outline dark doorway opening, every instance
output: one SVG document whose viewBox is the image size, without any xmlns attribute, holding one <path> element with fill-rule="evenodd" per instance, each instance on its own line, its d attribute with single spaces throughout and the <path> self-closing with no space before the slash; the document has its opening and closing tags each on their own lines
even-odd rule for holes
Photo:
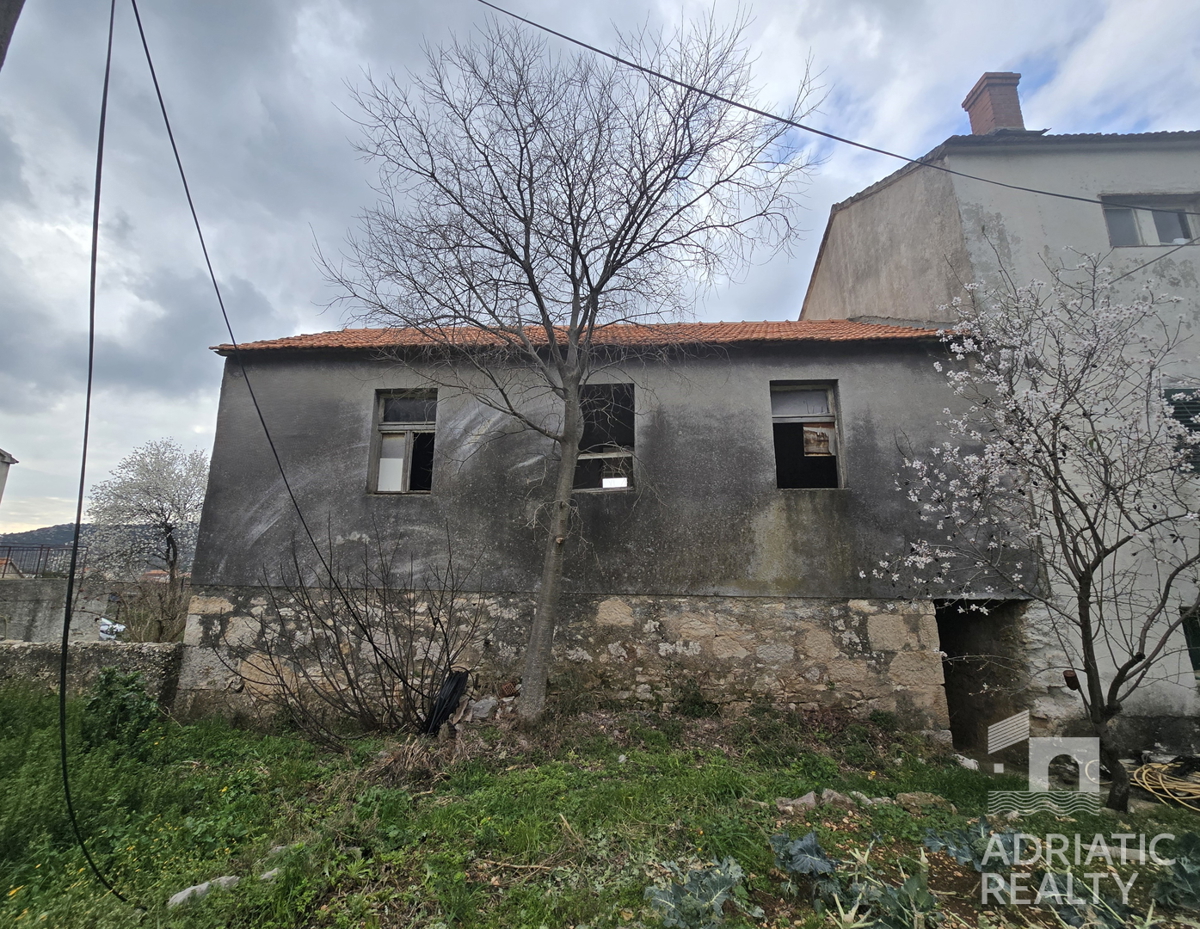
<svg viewBox="0 0 1200 929">
<path fill-rule="evenodd" d="M 1028 707 L 1024 697 L 1028 679 L 1026 663 L 1022 658 L 1019 625 L 1027 601 L 940 601 L 935 605 L 941 651 L 945 653 L 943 664 L 947 702 L 954 744 L 960 751 L 987 752 L 987 727 Z"/>
</svg>

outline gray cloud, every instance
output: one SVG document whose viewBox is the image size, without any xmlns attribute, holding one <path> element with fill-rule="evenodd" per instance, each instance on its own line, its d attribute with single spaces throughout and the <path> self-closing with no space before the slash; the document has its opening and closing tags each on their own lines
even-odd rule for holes
<svg viewBox="0 0 1200 929">
<path fill-rule="evenodd" d="M 193 192 L 240 340 L 338 327 L 341 316 L 319 311 L 334 295 L 313 262 L 313 243 L 336 255 L 355 215 L 371 200 L 371 168 L 356 159 L 349 84 L 360 83 L 365 69 L 377 74 L 423 68 L 422 44 L 465 38 L 490 14 L 478 3 L 436 4 L 379 0 L 161 0 L 142 11 Z M 910 155 L 923 154 L 946 136 L 967 129 L 959 103 L 982 70 L 1022 70 L 1027 122 L 1061 131 L 1123 131 L 1200 126 L 1200 14 L 1192 0 L 1149 0 L 1140 7 L 1119 2 L 1016 0 L 1002 7 L 938 0 L 758 0 L 749 36 L 766 102 L 793 95 L 810 52 L 828 93 L 814 124 Z M 0 443 L 33 472 L 56 475 L 75 438 L 75 420 L 59 445 L 42 411 L 77 402 L 82 376 L 92 173 L 107 10 L 85 0 L 41 0 L 26 5 L 0 78 L 0 425 Z M 103 463 L 178 420 L 200 437 L 210 421 L 221 365 L 206 347 L 224 338 L 128 6 L 119 3 L 103 210 L 98 379 L 104 391 Z M 896 162 L 798 136 L 811 152 L 828 155 L 808 191 L 810 211 L 797 220 L 810 231 L 792 254 L 750 269 L 743 280 L 705 297 L 700 318 L 784 318 L 797 313 L 829 206 L 896 168 Z M 705 12 L 706 4 L 527 0 L 520 12 L 601 45 L 611 45 L 614 27 L 628 30 Z M 47 499 L 72 493 L 47 477 L 36 490 Z M 735 0 L 717 0 L 718 19 L 735 16 Z M 2 529 L 11 494 L 25 493 L 15 477 L 0 515 Z M 560 41 L 548 39 L 552 51 L 569 51 Z"/>
</svg>

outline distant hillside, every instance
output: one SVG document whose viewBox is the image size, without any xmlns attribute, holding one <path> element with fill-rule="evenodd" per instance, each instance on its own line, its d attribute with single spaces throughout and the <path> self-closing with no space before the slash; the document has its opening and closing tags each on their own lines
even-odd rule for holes
<svg viewBox="0 0 1200 929">
<path fill-rule="evenodd" d="M 74 523 L 62 524 L 21 532 L 0 534 L 0 545 L 70 545 L 73 539 Z M 84 524 L 82 538 L 86 541 L 91 528 L 89 524 Z"/>
</svg>

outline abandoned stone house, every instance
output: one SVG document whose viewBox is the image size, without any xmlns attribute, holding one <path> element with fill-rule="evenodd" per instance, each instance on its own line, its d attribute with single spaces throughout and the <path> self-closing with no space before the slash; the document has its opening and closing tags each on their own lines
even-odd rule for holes
<svg viewBox="0 0 1200 929">
<path fill-rule="evenodd" d="M 618 361 L 593 378 L 587 391 L 606 399 L 614 415 L 588 425 L 577 475 L 577 528 L 567 543 L 567 608 L 555 642 L 560 677 L 611 695 L 669 704 L 685 681 L 724 703 L 764 698 L 785 705 L 828 705 L 896 711 L 914 728 L 948 728 L 934 606 L 890 600 L 890 588 L 862 574 L 878 551 L 895 546 L 917 519 L 894 486 L 900 463 L 899 439 L 933 442 L 936 415 L 946 405 L 945 384 L 932 365 L 941 345 L 931 331 L 842 321 L 613 326 L 599 336 Z M 535 502 L 545 496 L 550 441 L 491 409 L 468 390 L 448 389 L 412 331 L 355 329 L 245 344 L 240 355 L 304 517 L 333 543 L 369 537 L 395 543 L 418 575 L 446 558 L 448 543 L 460 563 L 474 563 L 473 586 L 497 598 L 500 622 L 480 661 L 514 674 L 541 571 L 541 537 L 535 525 Z M 189 649 L 180 696 L 197 710 L 229 685 L 229 671 L 203 656 L 222 628 L 253 611 L 258 590 L 302 537 L 297 517 L 248 395 L 240 364 L 228 357 L 193 578 Z"/>
<path fill-rule="evenodd" d="M 1194 241 L 1200 198 L 1200 132 L 1057 136 L 1024 129 L 1015 73 L 986 73 L 964 101 L 973 128 L 833 208 L 799 321 L 612 327 L 605 334 L 618 358 L 589 388 L 622 414 L 590 426 L 577 478 L 577 530 L 568 541 L 567 608 L 554 645 L 560 681 L 629 699 L 669 705 L 686 682 L 727 704 L 766 698 L 778 704 L 893 710 L 912 728 L 954 731 L 965 744 L 1013 707 L 1028 707 L 1046 725 L 1078 713 L 1077 701 L 1059 681 L 1044 677 L 1017 696 L 979 695 L 980 667 L 942 660 L 977 653 L 1000 655 L 1018 664 L 1051 647 L 1021 622 L 1022 603 L 1008 602 L 982 622 L 964 622 L 952 604 L 900 601 L 866 569 L 916 531 L 917 516 L 895 487 L 904 444 L 922 448 L 941 439 L 936 422 L 950 400 L 933 364 L 942 349 L 933 329 L 952 318 L 944 308 L 967 281 L 1033 280 L 1080 254 L 1105 254 L 1118 274 L 1159 258 L 1124 284 L 1171 289 L 1200 324 L 1200 286 Z M 245 344 L 241 355 L 300 508 L 332 543 L 383 537 L 399 546 L 418 572 L 444 558 L 448 547 L 475 564 L 474 584 L 495 597 L 498 631 L 479 661 L 513 675 L 540 574 L 536 503 L 546 492 L 548 441 L 509 422 L 466 391 L 447 388 L 412 332 L 345 330 Z M 261 586 L 298 542 L 299 524 L 237 365 L 227 358 L 209 485 L 193 574 L 194 592 L 180 698 L 193 711 L 223 699 L 231 675 L 210 653 L 222 630 L 262 608 Z M 1193 718 L 1200 707 L 1186 642 L 1177 659 L 1125 718 Z M 1049 198 L 940 171 L 935 167 L 1083 198 Z M 1179 386 L 1200 385 L 1196 369 Z"/>
</svg>

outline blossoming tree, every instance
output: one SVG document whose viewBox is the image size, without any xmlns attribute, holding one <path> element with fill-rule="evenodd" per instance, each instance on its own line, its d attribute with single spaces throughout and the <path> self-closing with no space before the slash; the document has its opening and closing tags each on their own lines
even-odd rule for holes
<svg viewBox="0 0 1200 929">
<path fill-rule="evenodd" d="M 1183 624 L 1200 611 L 1200 528 L 1197 499 L 1200 434 L 1192 420 L 1184 348 L 1186 332 L 1171 299 L 1146 291 L 1130 303 L 1116 299 L 1108 272 L 1094 259 L 1071 271 L 1055 273 L 1052 282 L 985 295 L 975 290 L 959 305 L 960 321 L 942 336 L 951 358 L 945 374 L 960 403 L 957 413 L 946 410 L 949 439 L 906 460 L 900 484 L 928 527 L 921 538 L 906 540 L 906 551 L 885 556 L 873 571 L 918 595 L 980 603 L 980 597 L 1024 598 L 1044 604 L 1049 631 L 1061 647 L 1067 684 L 1077 690 L 1113 781 L 1107 805 L 1126 809 L 1130 779 L 1119 761 L 1110 724 L 1137 688 L 1179 669 Z"/>
</svg>

